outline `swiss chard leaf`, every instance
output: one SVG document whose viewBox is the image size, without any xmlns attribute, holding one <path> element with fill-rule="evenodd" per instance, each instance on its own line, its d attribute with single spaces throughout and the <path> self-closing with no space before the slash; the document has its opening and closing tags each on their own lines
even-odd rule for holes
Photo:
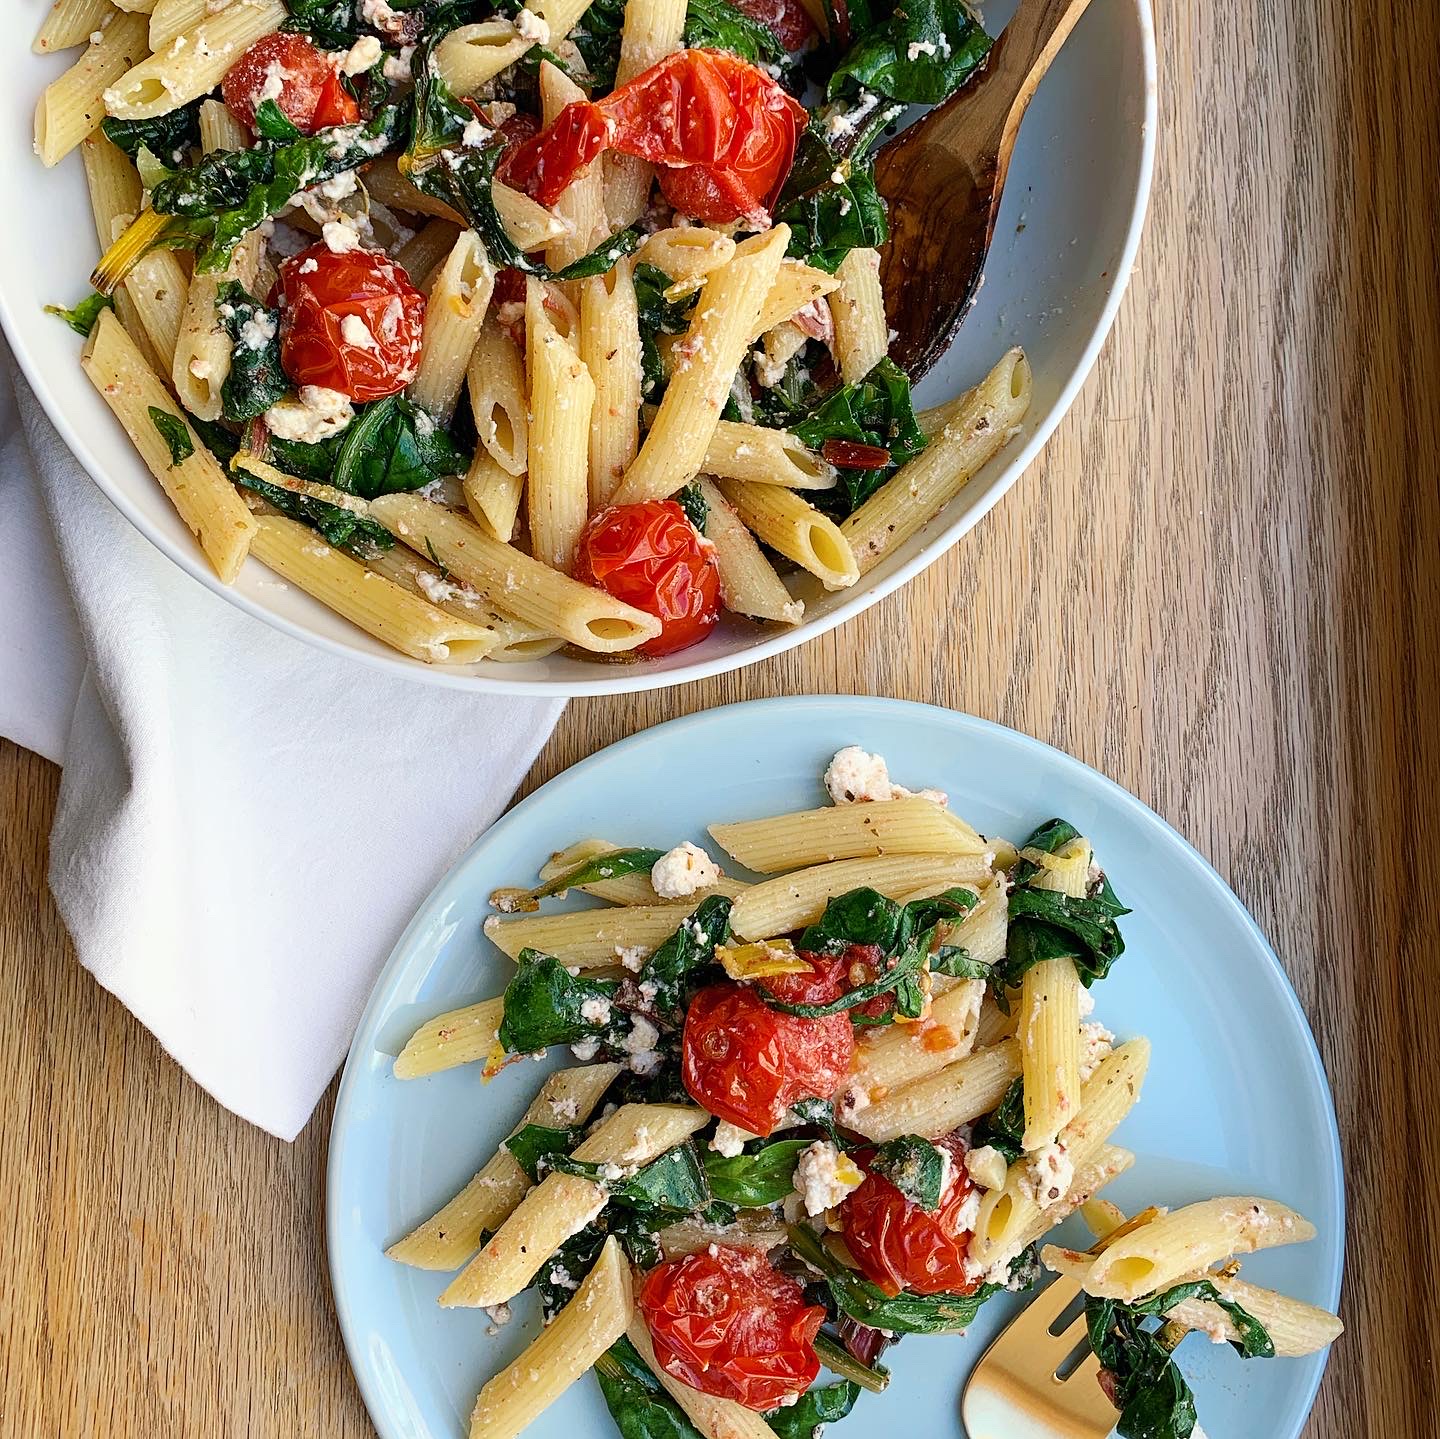
<svg viewBox="0 0 1440 1439">
<path fill-rule="evenodd" d="M 587 1039 L 614 1037 L 611 1005 L 620 987 L 618 982 L 571 974 L 559 960 L 529 948 L 521 951 L 518 968 L 504 994 L 504 1017 L 499 1028 L 499 1040 L 508 1053 L 535 1053 L 553 1045 L 577 1043 Z M 588 1004 L 593 1015 L 604 1017 L 587 1018 L 583 1011 Z"/>
<path fill-rule="evenodd" d="M 202 157 L 197 164 L 159 181 L 152 191 L 152 205 L 157 215 L 172 217 L 163 243 L 195 245 L 197 273 L 212 273 L 224 268 L 237 244 L 245 235 L 285 207 L 294 194 L 373 159 L 390 147 L 400 127 L 401 111 L 387 104 L 368 123 L 323 129 L 313 136 L 284 141 L 261 139 L 251 148 L 243 151 L 217 151 Z"/>
<path fill-rule="evenodd" d="M 862 887 L 845 893 L 828 901 L 820 919 L 803 930 L 797 945 L 798 949 L 814 953 L 840 954 L 852 944 L 875 944 L 888 954 L 901 942 L 902 907 L 872 888 Z"/>
<path fill-rule="evenodd" d="M 170 468 L 175 467 L 194 455 L 194 445 L 183 419 L 159 407 L 147 406 L 150 420 L 166 444 L 170 454 Z"/>
<path fill-rule="evenodd" d="M 634 873 L 648 872 L 665 852 L 654 848 L 633 847 L 608 851 L 585 860 L 530 890 L 504 888 L 494 891 L 491 896 L 491 904 L 507 913 L 520 911 L 532 912 L 538 908 L 540 899 L 560 894 L 572 887 L 579 887 Z"/>
<path fill-rule="evenodd" d="M 444 476 L 462 473 L 468 467 L 470 456 L 426 414 L 404 396 L 395 394 L 365 406 L 343 435 L 336 457 L 330 484 L 369 500 L 383 494 L 414 491 Z"/>
<path fill-rule="evenodd" d="M 764 1416 L 767 1424 L 780 1439 L 818 1439 L 822 1426 L 846 1417 L 854 1406 L 860 1391 L 859 1385 L 848 1379 L 812 1388 L 801 1395 L 794 1405 L 776 1410 Z"/>
<path fill-rule="evenodd" d="M 605 1401 L 622 1439 L 703 1439 L 678 1406 L 661 1388 L 658 1382 L 626 1339 L 622 1338 L 596 1364 L 597 1375 Z"/>
<path fill-rule="evenodd" d="M 993 1147 L 1003 1155 L 1008 1163 L 1015 1163 L 1024 1152 L 1022 1142 L 1025 1124 L 1022 1079 L 1017 1078 L 1010 1085 L 997 1108 L 989 1115 L 978 1121 L 972 1136 L 972 1147 L 977 1148 L 985 1146 Z"/>
<path fill-rule="evenodd" d="M 778 1203 L 792 1192 L 794 1171 L 800 1156 L 809 1146 L 809 1139 L 772 1141 L 754 1153 L 727 1157 L 708 1150 L 703 1157 L 703 1165 L 713 1198 L 744 1208 L 758 1208 Z"/>
<path fill-rule="evenodd" d="M 1130 1304 L 1128 1308 L 1136 1315 L 1164 1315 L 1181 1303 L 1194 1300 L 1213 1302 L 1226 1313 L 1241 1338 L 1232 1345 L 1243 1358 L 1273 1358 L 1275 1353 L 1273 1342 L 1264 1325 L 1236 1302 L 1223 1297 L 1211 1281 L 1199 1280 L 1182 1283 L 1142 1301 Z"/>
<path fill-rule="evenodd" d="M 607 1237 L 603 1213 L 600 1221 L 587 1226 L 565 1241 L 549 1260 L 542 1265 L 531 1285 L 539 1292 L 543 1316 L 547 1322 L 569 1303 L 579 1285 L 592 1268 Z"/>
<path fill-rule="evenodd" d="M 313 444 L 270 437 L 268 450 L 269 458 L 279 469 L 303 479 L 329 484 L 335 469 L 341 447 L 347 435 L 343 432 Z"/>
<path fill-rule="evenodd" d="M 760 981 L 755 991 L 767 1004 L 781 1012 L 808 1018 L 823 1018 L 855 1009 L 882 995 L 894 995 L 894 1008 L 882 1022 L 889 1022 L 898 1017 L 917 1018 L 923 1013 L 925 997 L 919 985 L 919 975 L 926 966 L 934 936 L 934 930 L 927 930 L 907 941 L 875 980 L 856 987 L 827 1003 L 818 1004 L 786 1002 L 778 999 Z"/>
<path fill-rule="evenodd" d="M 864 379 L 836 390 L 790 428 L 805 444 L 817 450 L 830 438 L 844 439 L 883 448 L 890 453 L 890 465 L 869 470 L 839 468 L 837 485 L 831 491 L 815 492 L 814 499 L 820 506 L 842 514 L 850 514 L 886 482 L 897 468 L 924 451 L 927 442 L 914 413 L 908 375 L 888 357 L 881 359 Z"/>
<path fill-rule="evenodd" d="M 708 506 L 698 484 L 692 482 L 681 488 L 675 497 L 684 510 L 688 519 L 699 534 L 704 535 L 708 518 Z"/>
<path fill-rule="evenodd" d="M 902 102 L 937 104 L 963 85 L 983 61 L 993 43 L 963 0 L 904 0 L 904 5 L 896 4 L 888 17 L 856 40 L 829 78 L 828 92 L 832 96 L 858 86 Z"/>
<path fill-rule="evenodd" d="M 1143 1322 L 1144 1316 L 1116 1300 L 1088 1297 L 1085 1308 L 1089 1343 L 1104 1369 L 1110 1373 L 1115 1405 L 1121 1412 L 1116 1428 L 1123 1439 L 1191 1439 L 1197 1420 L 1193 1396 L 1168 1347 Z"/>
<path fill-rule="evenodd" d="M 558 1172 L 573 1174 L 592 1180 L 607 1187 L 610 1204 L 638 1210 L 648 1214 L 691 1214 L 708 1208 L 711 1200 L 704 1169 L 693 1144 L 688 1142 L 671 1149 L 621 1182 L 607 1179 L 604 1164 L 579 1160 L 556 1151 L 548 1156 L 548 1167 Z"/>
<path fill-rule="evenodd" d="M 231 471 L 231 478 L 238 485 L 259 495 L 278 511 L 315 529 L 329 545 L 362 557 L 392 548 L 395 543 L 394 537 L 376 521 L 319 498 L 296 492 L 265 480 L 243 469 L 237 468 Z"/>
<path fill-rule="evenodd" d="M 536 1124 L 526 1124 L 502 1143 L 533 1183 L 538 1179 L 542 1162 L 558 1154 L 567 1154 L 576 1142 L 579 1130 L 553 1127 Z"/>
<path fill-rule="evenodd" d="M 684 47 L 727 50 L 753 63 L 765 60 L 780 62 L 787 56 L 784 47 L 771 27 L 748 16 L 726 0 L 688 0 L 683 39 Z"/>
<path fill-rule="evenodd" d="M 1006 957 L 999 967 L 1005 984 L 1015 986 L 1030 967 L 1043 960 L 1069 957 L 1074 960 L 1081 979 L 1087 987 L 1106 976 L 1125 947 L 1116 920 L 1128 912 L 1104 881 L 1100 893 L 1086 898 L 1073 898 L 1059 892 L 1019 886 L 1010 894 Z"/>
<path fill-rule="evenodd" d="M 265 99 L 256 107 L 253 128 L 258 137 L 273 141 L 288 142 L 301 137 L 302 132 L 279 107 L 278 102 L 272 99 Z"/>
<path fill-rule="evenodd" d="M 333 51 L 348 50 L 361 35 L 369 32 L 369 28 L 358 23 L 356 17 L 359 6 L 352 0 L 285 0 L 291 17 L 282 24 L 281 29 L 306 33 L 321 47 Z"/>
<path fill-rule="evenodd" d="M 707 897 L 667 940 L 663 942 L 645 962 L 637 978 L 643 992 L 653 995 L 651 1005 L 656 1013 L 670 1020 L 677 1020 L 683 1011 L 690 982 L 713 961 L 715 947 L 723 942 L 728 932 L 732 901 L 722 894 Z"/>
<path fill-rule="evenodd" d="M 146 119 L 122 119 L 111 117 L 102 121 L 101 128 L 107 138 L 135 162 L 142 149 L 147 149 L 164 165 L 173 168 L 183 165 L 191 151 L 200 144 L 199 113 L 203 97 L 164 115 Z"/>
<path fill-rule="evenodd" d="M 69 309 L 53 305 L 45 305 L 45 313 L 59 317 L 75 332 L 88 338 L 104 309 L 112 307 L 112 299 L 97 292 L 93 292 Z"/>
<path fill-rule="evenodd" d="M 879 1146 L 870 1162 L 870 1169 L 880 1174 L 898 1189 L 902 1195 L 924 1211 L 933 1212 L 939 1207 L 951 1163 L 948 1155 L 926 1139 L 915 1135 L 904 1135 Z"/>
<path fill-rule="evenodd" d="M 658 401 L 665 387 L 666 378 L 657 341 L 658 335 L 683 333 L 689 328 L 691 314 L 698 299 L 697 290 L 676 301 L 666 300 L 664 292 L 672 283 L 671 279 L 656 266 L 641 262 L 634 267 L 633 281 L 636 294 L 642 349 L 642 393 L 647 400 Z"/>
<path fill-rule="evenodd" d="M 875 187 L 872 164 L 857 152 L 845 159 L 822 136 L 813 122 L 801 136 L 795 163 L 776 204 L 775 219 L 791 227 L 788 255 L 833 274 L 853 248 L 879 248 L 888 236 L 885 204 Z"/>
<path fill-rule="evenodd" d="M 898 1334 L 923 1334 L 961 1332 L 972 1323 L 983 1302 L 1002 1287 L 985 1282 L 972 1294 L 963 1296 L 954 1294 L 918 1295 L 903 1291 L 892 1297 L 856 1271 L 843 1266 L 806 1226 L 790 1226 L 788 1231 L 792 1250 L 822 1274 L 837 1311 L 864 1325 Z"/>
<path fill-rule="evenodd" d="M 262 414 L 287 393 L 290 384 L 282 369 L 278 309 L 270 309 L 248 294 L 238 281 L 229 281 L 220 287 L 217 299 L 217 312 L 221 323 L 232 342 L 231 368 L 222 385 L 222 414 L 224 419 L 234 422 L 245 422 Z"/>
</svg>

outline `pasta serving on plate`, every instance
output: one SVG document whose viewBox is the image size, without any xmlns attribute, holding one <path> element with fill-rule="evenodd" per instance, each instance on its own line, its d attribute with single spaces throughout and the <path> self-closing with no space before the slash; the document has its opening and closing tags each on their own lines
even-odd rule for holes
<svg viewBox="0 0 1440 1439">
<path fill-rule="evenodd" d="M 1142 1036 L 1120 1041 L 1092 1017 L 1091 991 L 1122 955 L 1122 905 L 1084 835 L 1060 818 L 1041 823 L 1020 846 L 980 835 L 947 807 L 945 795 L 894 785 L 883 760 L 850 747 L 835 756 L 824 776 L 833 803 L 819 809 L 709 827 L 714 843 L 756 880 L 728 878 L 707 850 L 688 841 L 667 852 L 586 840 L 553 857 L 534 888 L 496 891 L 485 934 L 517 964 L 503 996 L 440 1015 L 416 1032 L 394 1063 L 400 1080 L 474 1061 L 492 1075 L 519 1058 L 568 1045 L 577 1063 L 550 1075 L 510 1136 L 463 1189 L 387 1251 L 399 1263 L 452 1273 L 439 1304 L 483 1309 L 500 1325 L 523 1290 L 537 1289 L 547 1324 L 533 1344 L 482 1388 L 471 1416 L 470 1439 L 511 1439 L 591 1366 L 621 1432 L 732 1439 L 807 1436 L 889 1382 L 882 1353 L 907 1335 L 962 1333 L 991 1294 L 1030 1287 L 1043 1265 L 1081 1280 L 1101 1379 L 1126 1439 L 1184 1439 L 1196 1432 L 1194 1400 L 1170 1353 L 1191 1330 L 1231 1343 L 1247 1358 L 1313 1353 L 1340 1334 L 1334 1315 L 1238 1279 L 1237 1255 L 1314 1236 L 1308 1221 L 1272 1198 L 1222 1197 L 1126 1219 L 1099 1192 L 1135 1162 L 1116 1133 L 1142 1090 L 1151 1050 Z M 1080 1211 L 1101 1239 L 1087 1252 L 1043 1244 L 1051 1228 Z M 546 914 L 543 902 L 575 889 L 603 906 Z"/>
<path fill-rule="evenodd" d="M 595 657 L 659 657 L 703 640 L 723 610 L 761 624 L 794 625 L 804 616 L 804 590 L 841 591 L 924 526 L 1013 435 L 1030 402 L 1030 370 L 1015 349 L 973 390 L 935 411 L 916 415 L 906 374 L 891 361 L 878 254 L 887 226 L 867 156 L 907 102 L 941 100 L 976 71 L 991 42 L 960 0 L 947 0 L 914 19 L 776 0 L 405 0 L 56 0 L 36 49 L 87 48 L 42 94 L 35 149 L 47 166 L 81 151 L 101 250 L 93 295 L 62 314 L 88 338 L 82 363 L 222 579 L 232 582 L 249 554 L 378 638 L 422 661 L 535 658 L 565 645 Z"/>
</svg>

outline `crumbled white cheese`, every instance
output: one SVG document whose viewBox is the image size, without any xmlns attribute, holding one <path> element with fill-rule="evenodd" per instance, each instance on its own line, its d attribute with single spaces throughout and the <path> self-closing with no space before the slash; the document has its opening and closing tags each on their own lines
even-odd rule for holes
<svg viewBox="0 0 1440 1439">
<path fill-rule="evenodd" d="M 387 0 L 359 0 L 359 13 L 362 20 L 378 28 L 386 28 L 387 24 L 403 21 L 403 17 L 393 10 Z"/>
<path fill-rule="evenodd" d="M 583 1000 L 580 1011 L 581 1016 L 586 1022 L 601 1025 L 608 1023 L 611 1016 L 611 1005 L 609 1000 L 603 997 L 591 997 Z"/>
<path fill-rule="evenodd" d="M 852 745 L 843 748 L 835 754 L 825 772 L 824 783 L 834 804 L 893 800 L 908 797 L 922 797 L 942 806 L 948 802 L 944 792 L 932 789 L 912 791 L 891 781 L 886 762 L 883 757 Z"/>
<path fill-rule="evenodd" d="M 381 58 L 382 48 L 378 38 L 371 36 L 361 36 L 355 42 L 345 57 L 342 65 L 343 73 L 348 76 L 355 76 L 370 70 Z"/>
<path fill-rule="evenodd" d="M 624 968 L 631 972 L 638 972 L 642 967 L 651 950 L 644 945 L 624 946 L 616 945 L 616 954 Z"/>
<path fill-rule="evenodd" d="M 342 318 L 340 327 L 341 337 L 345 343 L 364 350 L 378 350 L 379 344 L 361 316 L 347 315 Z"/>
<path fill-rule="evenodd" d="M 267 100 L 278 102 L 284 90 L 285 85 L 291 78 L 290 72 L 286 70 L 282 63 L 277 60 L 267 66 L 261 88 L 254 94 L 253 101 L 256 107 Z"/>
<path fill-rule="evenodd" d="M 795 1189 L 802 1197 L 807 1215 L 815 1216 L 835 1207 L 863 1183 L 864 1175 L 853 1162 L 842 1156 L 834 1144 L 823 1140 L 812 1143 L 801 1155 L 797 1163 L 794 1176 Z"/>
<path fill-rule="evenodd" d="M 241 327 L 239 340 L 243 348 L 256 351 L 264 350 L 277 335 L 277 322 L 274 316 L 265 310 L 256 310 L 250 319 L 246 320 Z"/>
<path fill-rule="evenodd" d="M 100 45 L 104 39 L 104 35 L 103 30 L 92 31 L 89 37 L 89 45 Z"/>
<path fill-rule="evenodd" d="M 631 1030 L 623 1042 L 623 1047 L 628 1054 L 635 1055 L 654 1050 L 659 1040 L 659 1030 L 650 1020 L 641 1015 L 633 1015 Z"/>
<path fill-rule="evenodd" d="M 514 22 L 516 31 L 521 38 L 541 46 L 549 46 L 551 39 L 551 31 L 547 22 L 529 9 L 521 9 Z"/>
<path fill-rule="evenodd" d="M 361 240 L 356 228 L 345 218 L 325 221 L 322 228 L 322 238 L 326 246 L 332 253 L 343 254 L 352 252 L 361 248 Z"/>
<path fill-rule="evenodd" d="M 341 172 L 318 186 L 319 194 L 332 201 L 338 201 L 354 194 L 358 184 L 356 172 L 352 169 Z"/>
<path fill-rule="evenodd" d="M 319 386 L 302 386 L 296 398 L 286 397 L 265 411 L 264 420 L 272 435 L 279 439 L 316 444 L 345 429 L 353 418 L 354 412 L 350 399 L 342 393 Z"/>
<path fill-rule="evenodd" d="M 660 857 L 651 870 L 651 883 L 660 898 L 682 898 L 693 894 L 698 890 L 711 887 L 721 878 L 721 871 L 705 851 L 686 840 Z"/>
<path fill-rule="evenodd" d="M 745 1144 L 757 1136 L 725 1120 L 719 1120 L 715 1133 L 709 1143 L 709 1148 L 723 1157 L 736 1157 L 742 1152 Z"/>
<path fill-rule="evenodd" d="M 599 1049 L 599 1039 L 591 1037 L 577 1042 L 571 1045 L 571 1050 L 573 1057 L 582 1062 L 587 1063 L 594 1059 Z"/>
<path fill-rule="evenodd" d="M 1004 1155 L 993 1146 L 985 1145 L 970 1150 L 966 1156 L 966 1168 L 970 1178 L 980 1188 L 988 1190 L 1001 1188 L 1005 1184 L 1008 1168 Z"/>
<path fill-rule="evenodd" d="M 933 57 L 937 54 L 937 46 L 935 42 L 929 41 L 913 41 L 907 47 L 907 59 L 913 63 L 923 54 Z"/>
<path fill-rule="evenodd" d="M 1079 1071 L 1082 1082 L 1088 1081 L 1102 1062 L 1112 1051 L 1115 1035 L 1098 1022 L 1091 1022 L 1080 1025 L 1080 1060 Z"/>
<path fill-rule="evenodd" d="M 416 47 L 412 45 L 405 45 L 400 48 L 397 56 L 386 56 L 382 71 L 384 78 L 391 83 L 402 83 L 412 79 L 412 57 Z"/>
<path fill-rule="evenodd" d="M 578 1118 L 579 1107 L 578 1100 L 573 1097 L 561 1097 L 550 1102 L 551 1113 L 555 1118 L 565 1124 L 573 1124 Z"/>
<path fill-rule="evenodd" d="M 1028 1156 L 1028 1182 L 1031 1187 L 1035 1201 L 1042 1210 L 1052 1207 L 1065 1197 L 1075 1179 L 1074 1165 L 1062 1143 L 1054 1142 L 1041 1147 Z"/>
<path fill-rule="evenodd" d="M 461 143 L 463 147 L 472 148 L 482 148 L 493 133 L 479 118 L 472 118 L 466 124 L 462 132 Z"/>
</svg>

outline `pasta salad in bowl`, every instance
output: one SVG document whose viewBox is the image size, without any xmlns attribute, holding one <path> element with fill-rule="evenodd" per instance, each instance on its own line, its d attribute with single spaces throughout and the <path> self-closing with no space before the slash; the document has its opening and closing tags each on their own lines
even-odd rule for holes
<svg viewBox="0 0 1440 1439">
<path fill-rule="evenodd" d="M 1021 336 L 980 335 L 960 384 L 927 408 L 893 359 L 877 254 L 887 230 L 872 154 L 911 104 L 943 101 L 983 71 L 991 34 L 959 0 L 911 14 L 769 0 L 442 0 L 160 0 L 140 11 L 97 0 L 59 0 L 37 42 L 45 52 L 83 44 L 83 56 L 42 91 L 34 147 L 47 166 L 79 155 L 99 245 L 91 294 L 51 307 L 85 337 L 81 369 L 194 540 L 187 565 L 244 592 L 251 556 L 299 594 L 293 603 L 366 652 L 387 645 L 418 671 L 574 688 L 635 688 L 777 649 L 883 591 L 926 545 L 921 534 L 957 497 L 988 504 L 971 480 L 1015 465 L 1038 440 L 1033 363 Z M 589 659 L 630 663 L 586 672 Z"/>
<path fill-rule="evenodd" d="M 860 1404 L 877 1418 L 894 1395 L 890 1370 L 914 1336 L 957 1336 L 983 1320 L 987 1303 L 1028 1294 L 1048 1269 L 1080 1280 L 1094 1357 L 1074 1380 L 1102 1388 L 1123 1439 L 1190 1439 L 1198 1401 L 1171 1354 L 1190 1332 L 1232 1344 L 1244 1358 L 1314 1355 L 1342 1331 L 1328 1310 L 1239 1277 L 1239 1256 L 1313 1239 L 1316 1227 L 1277 1197 L 1197 1187 L 1175 1207 L 1141 1206 L 1129 1219 L 1101 1191 L 1146 1164 L 1126 1144 L 1126 1120 L 1141 1097 L 1153 1055 L 1143 1034 L 1115 1035 L 1094 1014 L 1114 970 L 1124 971 L 1126 906 L 1089 840 L 1063 818 L 1043 820 L 1010 841 L 976 832 L 936 790 L 899 787 L 879 756 L 845 745 L 825 769 L 827 805 L 709 825 L 708 843 L 656 848 L 582 839 L 551 856 L 532 887 L 493 889 L 483 935 L 514 963 L 503 994 L 442 1012 L 412 1030 L 392 1064 L 405 1088 L 468 1064 L 498 1082 L 525 1059 L 568 1050 L 495 1152 L 433 1208 L 384 1240 L 389 1263 L 434 1274 L 439 1326 L 478 1310 L 490 1335 L 504 1334 L 514 1300 L 533 1289 L 545 1320 L 537 1336 L 490 1370 L 459 1430 L 477 1439 L 518 1436 L 592 1368 L 618 1432 L 728 1439 L 808 1435 Z M 1095 1242 L 1049 1243 L 1051 1229 L 1075 1214 L 1091 1225 Z M 600 906 L 551 910 L 581 894 Z"/>
</svg>

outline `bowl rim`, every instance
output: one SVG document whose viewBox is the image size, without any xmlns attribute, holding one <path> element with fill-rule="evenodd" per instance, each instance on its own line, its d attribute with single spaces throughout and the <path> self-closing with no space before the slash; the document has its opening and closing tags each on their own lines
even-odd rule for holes
<svg viewBox="0 0 1440 1439">
<path fill-rule="evenodd" d="M 826 612 L 795 627 L 763 636 L 755 643 L 723 655 L 670 668 L 595 664 L 596 678 L 508 679 L 505 664 L 483 673 L 430 665 L 399 654 L 366 650 L 280 614 L 218 578 L 194 543 L 180 542 L 154 525 L 120 485 L 111 480 L 72 416 L 53 391 L 42 368 L 21 342 L 8 288 L 0 284 L 0 324 L 16 362 L 62 440 L 107 500 L 159 551 L 214 594 L 273 629 L 330 654 L 427 685 L 483 693 L 571 698 L 645 692 L 722 675 L 780 654 L 818 638 L 877 603 L 930 566 L 978 524 L 1019 479 L 1051 437 L 1094 368 L 1131 278 L 1149 206 L 1157 142 L 1158 76 L 1152 0 L 1132 0 L 1139 29 L 1144 92 L 1139 163 L 1132 208 L 1113 282 L 1081 353 L 1055 401 L 1026 442 L 971 498 L 963 513 L 936 529 L 915 555 L 892 572 L 856 591 Z"/>
</svg>

